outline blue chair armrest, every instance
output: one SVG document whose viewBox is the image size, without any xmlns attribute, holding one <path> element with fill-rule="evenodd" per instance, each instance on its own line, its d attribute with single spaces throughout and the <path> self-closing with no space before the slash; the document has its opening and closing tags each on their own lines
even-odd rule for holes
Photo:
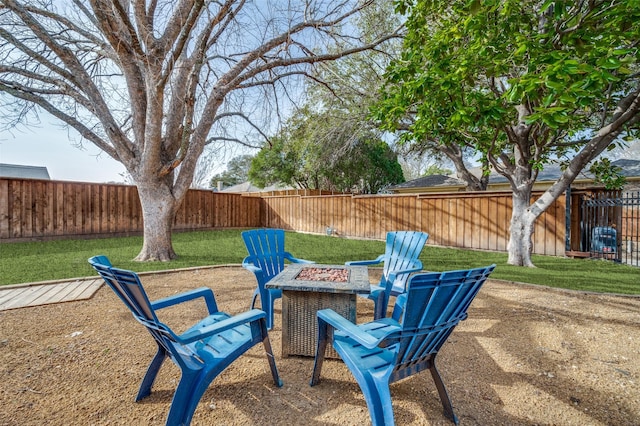
<svg viewBox="0 0 640 426">
<path fill-rule="evenodd" d="M 157 310 L 176 305 L 188 301 L 194 300 L 201 297 L 204 299 L 209 313 L 213 313 L 218 312 L 217 305 L 213 291 L 207 287 L 201 287 L 196 289 L 150 302 L 151 306 L 154 310 Z"/>
<path fill-rule="evenodd" d="M 351 261 L 345 262 L 345 265 L 349 266 L 356 265 L 371 265 L 379 263 L 382 263 L 384 259 L 384 255 L 380 255 L 375 259 L 371 260 L 367 260 Z"/>
<path fill-rule="evenodd" d="M 375 337 L 364 331 L 354 324 L 331 309 L 324 309 L 317 312 L 318 320 L 326 323 L 335 329 L 344 333 L 365 347 L 371 349 L 375 347 L 390 334 L 402 329 L 399 327 L 390 327 L 388 331 L 381 336 Z"/>
<path fill-rule="evenodd" d="M 405 269 L 400 270 L 396 270 L 390 273 L 389 276 L 390 280 L 393 281 L 399 275 L 422 271 L 422 262 L 418 260 L 414 263 L 413 267 Z"/>
<path fill-rule="evenodd" d="M 393 287 L 393 283 L 398 276 L 401 275 L 413 273 L 422 271 L 422 262 L 418 260 L 414 263 L 414 264 L 412 268 L 405 269 L 401 270 L 397 270 L 390 273 L 389 272 L 388 282 L 391 282 Z"/>
<path fill-rule="evenodd" d="M 407 300 L 407 293 L 404 293 L 397 296 L 392 313 L 391 318 L 397 321 L 400 321 L 400 317 L 401 318 L 405 308 Z"/>
<path fill-rule="evenodd" d="M 213 324 L 194 330 L 188 331 L 179 336 L 176 336 L 176 340 L 180 343 L 185 344 L 204 339 L 215 334 L 217 334 L 240 325 L 249 323 L 266 318 L 266 314 L 264 311 L 257 309 L 253 309 L 248 311 L 235 315 Z"/>
<path fill-rule="evenodd" d="M 243 259 L 242 263 L 242 267 L 254 273 L 261 272 L 261 268 L 257 267 L 251 260 L 253 256 L 248 256 Z"/>
<path fill-rule="evenodd" d="M 250 260 L 252 256 L 248 256 L 243 260 L 242 267 L 247 270 L 253 273 L 255 276 L 258 282 L 261 283 L 265 282 L 264 273 L 264 271 L 259 267 L 255 266 L 255 264 Z"/>
</svg>

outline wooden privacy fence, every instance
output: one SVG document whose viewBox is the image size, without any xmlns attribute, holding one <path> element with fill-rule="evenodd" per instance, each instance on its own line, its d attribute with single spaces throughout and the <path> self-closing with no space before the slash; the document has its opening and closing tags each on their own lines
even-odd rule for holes
<svg viewBox="0 0 640 426">
<path fill-rule="evenodd" d="M 136 186 L 127 185 L 99 184 L 41 180 L 0 178 L 0 240 L 11 241 L 24 241 L 70 237 L 88 237 L 138 235 L 143 231 L 143 216 Z M 261 199 L 245 197 L 238 194 L 216 193 L 204 190 L 189 190 L 174 220 L 174 230 L 186 230 L 261 226 Z"/>
<path fill-rule="evenodd" d="M 275 227 L 302 232 L 325 234 L 328 227 L 335 235 L 354 238 L 384 239 L 387 231 L 408 229 L 425 231 L 430 234 L 428 244 L 456 247 L 502 251 L 506 250 L 511 209 L 511 192 L 456 193 L 360 196 L 356 195 L 311 195 L 304 194 L 283 196 L 263 195 L 259 197 L 190 189 L 174 221 L 174 230 L 226 228 Z M 136 186 L 5 178 L 0 178 L 0 241 L 24 241 L 70 237 L 92 237 L 141 234 L 142 230 L 142 214 Z M 534 252 L 538 254 L 565 255 L 565 201 L 563 196 L 537 221 L 534 236 Z"/>
<path fill-rule="evenodd" d="M 312 233 L 324 233 L 329 231 L 339 236 L 359 238 L 384 239 L 387 231 L 411 229 L 430 233 L 428 244 L 465 248 L 506 251 L 509 235 L 512 200 L 510 192 L 477 192 L 464 193 L 357 196 L 347 195 L 308 197 L 265 197 L 263 226 L 271 228 L 280 228 Z M 534 253 L 561 256 L 565 255 L 565 200 L 562 196 L 537 220 L 534 233 Z"/>
</svg>

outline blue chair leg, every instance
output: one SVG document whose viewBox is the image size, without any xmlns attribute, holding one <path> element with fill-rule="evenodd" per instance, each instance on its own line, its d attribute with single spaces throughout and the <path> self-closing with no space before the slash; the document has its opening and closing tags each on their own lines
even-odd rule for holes
<svg viewBox="0 0 640 426">
<path fill-rule="evenodd" d="M 435 355 L 431 362 L 431 365 L 429 369 L 439 394 L 443 407 L 445 416 L 454 422 L 455 426 L 459 424 L 459 420 L 454 413 L 453 408 L 451 401 L 441 377 L 436 367 L 435 362 Z"/>
<path fill-rule="evenodd" d="M 388 298 L 385 293 L 386 292 L 382 291 L 377 294 L 377 297 L 370 297 L 374 302 L 374 320 L 381 319 L 386 317 L 386 310 L 388 303 Z"/>
<path fill-rule="evenodd" d="M 181 378 L 173 397 L 166 423 L 167 426 L 180 425 L 188 425 L 193 415 L 194 408 L 190 411 L 191 402 L 195 396 L 195 392 L 198 382 L 201 378 L 201 371 L 197 370 L 193 370 L 183 369 Z M 202 395 L 201 392 L 196 401 L 196 405 Z"/>
<path fill-rule="evenodd" d="M 372 426 L 377 426 L 394 425 L 394 417 L 389 386 L 389 379 L 388 375 L 379 376 L 375 377 L 371 374 L 366 373 L 363 375 L 354 375 L 360 386 L 366 401 L 372 422 Z"/>
<path fill-rule="evenodd" d="M 312 375 L 310 386 L 313 386 L 319 383 L 322 368 L 326 350 L 327 344 L 329 339 L 328 334 L 328 327 L 327 322 L 323 321 L 322 319 L 318 318 L 318 325 L 317 346 Z"/>
<path fill-rule="evenodd" d="M 197 378 L 194 382 L 187 401 L 185 405 L 183 422 L 182 424 L 189 425 L 199 402 L 213 380 L 221 373 L 220 366 L 217 366 L 206 371 L 201 371 Z"/>
<path fill-rule="evenodd" d="M 274 320 L 274 307 L 273 309 L 274 300 L 271 296 L 271 293 L 266 289 L 263 293 L 258 289 L 256 289 L 253 294 L 251 304 L 251 309 L 254 309 L 258 297 L 260 297 L 261 309 L 266 312 L 267 329 L 270 330 L 272 329 Z"/>
<path fill-rule="evenodd" d="M 158 345 L 158 350 L 156 354 L 152 360 L 149 366 L 141 384 L 138 394 L 135 400 L 136 402 L 150 395 L 152 386 L 159 371 L 164 361 L 167 357 L 167 352 L 162 346 Z"/>
<path fill-rule="evenodd" d="M 275 360 L 267 331 L 266 320 L 260 320 L 260 324 L 262 341 L 267 357 L 270 368 L 275 385 L 282 388 L 283 382 L 279 376 L 276 365 Z"/>
</svg>

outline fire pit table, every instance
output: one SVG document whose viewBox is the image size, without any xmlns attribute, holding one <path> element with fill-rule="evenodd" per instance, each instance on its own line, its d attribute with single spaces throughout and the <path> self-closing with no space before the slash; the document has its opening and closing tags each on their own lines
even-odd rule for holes
<svg viewBox="0 0 640 426">
<path fill-rule="evenodd" d="M 356 319 L 356 304 L 357 294 L 367 294 L 371 291 L 367 266 L 324 265 L 320 264 L 290 264 L 279 274 L 266 284 L 267 288 L 282 289 L 282 356 L 286 357 L 290 355 L 315 356 L 317 336 L 317 325 L 316 312 L 321 309 L 330 308 L 355 323 Z M 334 358 L 340 358 L 332 348 L 327 348 L 326 356 Z"/>
</svg>

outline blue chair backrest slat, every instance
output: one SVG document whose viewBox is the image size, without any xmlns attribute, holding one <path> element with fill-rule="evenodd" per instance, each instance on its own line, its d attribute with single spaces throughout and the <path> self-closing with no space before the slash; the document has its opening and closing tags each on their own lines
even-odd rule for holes
<svg viewBox="0 0 640 426">
<path fill-rule="evenodd" d="M 438 352 L 458 322 L 466 318 L 467 310 L 478 291 L 494 267 L 492 267 L 441 273 L 427 273 L 414 275 L 410 279 L 406 304 L 401 321 L 403 329 L 398 345 L 398 362 L 403 365 Z M 432 330 L 425 334 L 424 330 Z"/>
<path fill-rule="evenodd" d="M 281 254 L 285 252 L 284 245 L 284 230 L 262 229 L 241 232 L 250 256 L 253 255 Z"/>
<path fill-rule="evenodd" d="M 135 305 L 135 312 L 142 318 L 154 322 L 158 322 L 158 320 L 147 296 L 137 275 L 133 272 L 112 267 L 111 270 L 122 287 L 122 288 L 129 296 L 133 301 Z"/>
<path fill-rule="evenodd" d="M 385 253 L 385 263 L 383 269 L 384 277 L 388 278 L 390 272 L 410 268 L 418 258 L 428 237 L 426 233 L 410 231 L 396 231 L 387 233 Z M 402 275 L 396 278 L 396 287 L 401 286 L 407 281 L 409 275 Z"/>
<path fill-rule="evenodd" d="M 251 260 L 258 267 L 262 270 L 266 277 L 267 281 L 281 272 L 284 268 L 285 240 L 285 235 L 283 230 L 275 229 L 259 229 L 255 230 L 245 231 L 241 234 Z"/>
<path fill-rule="evenodd" d="M 450 300 L 452 287 L 448 286 L 443 287 L 435 285 L 440 277 L 439 273 L 431 276 L 426 276 L 430 279 L 419 284 L 430 284 L 428 285 L 416 285 L 412 294 L 414 302 L 408 306 L 403 321 L 403 328 L 419 330 L 430 329 L 444 322 L 443 318 L 445 317 L 446 313 L 442 307 L 445 300 Z M 433 350 L 437 350 L 437 345 L 441 340 L 438 336 L 442 333 L 433 331 L 428 334 L 417 334 L 412 337 L 404 339 L 400 344 L 399 355 L 399 359 L 401 363 L 405 363 L 415 358 L 418 358 L 428 354 Z"/>
<path fill-rule="evenodd" d="M 93 263 L 94 267 L 112 289 L 132 312 L 136 316 L 157 321 L 146 297 L 142 289 L 143 295 L 138 291 L 132 291 L 129 284 L 130 280 L 119 270 L 110 266 L 106 266 L 101 264 Z M 147 305 L 146 309 L 144 306 L 145 302 Z M 141 299 L 143 302 L 141 305 Z"/>
<path fill-rule="evenodd" d="M 282 255 L 272 254 L 268 254 L 266 255 L 255 255 L 252 259 L 256 259 L 259 265 L 266 277 L 271 278 L 275 276 L 281 272 L 284 268 L 284 258 Z"/>
</svg>

